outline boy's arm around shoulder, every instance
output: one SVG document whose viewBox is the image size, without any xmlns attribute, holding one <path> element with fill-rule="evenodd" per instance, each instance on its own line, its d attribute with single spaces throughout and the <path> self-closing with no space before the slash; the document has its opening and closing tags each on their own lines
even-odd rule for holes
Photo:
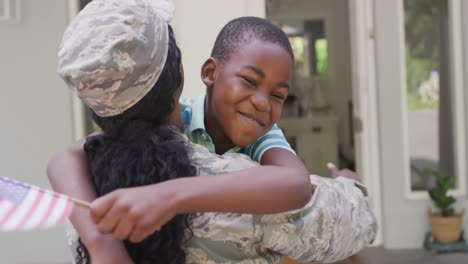
<svg viewBox="0 0 468 264">
<path fill-rule="evenodd" d="M 302 161 L 299 157 L 292 152 L 283 148 L 271 148 L 266 150 L 262 156 L 260 162 L 262 166 L 272 166 L 284 168 L 290 168 L 295 172 L 286 176 L 290 181 L 298 183 L 294 188 L 295 190 L 289 194 L 289 198 L 293 198 L 294 195 L 299 198 L 303 197 L 301 204 L 301 207 L 305 205 L 309 200 L 311 196 L 314 192 L 313 187 L 310 183 L 309 177 L 309 173 Z M 297 209 L 296 207 L 291 209 Z"/>
<path fill-rule="evenodd" d="M 214 177 L 197 177 L 190 179 L 178 179 L 180 183 L 179 188 L 183 189 L 187 185 L 187 190 L 178 192 L 176 204 L 180 204 L 181 212 L 230 212 L 258 214 L 283 212 L 301 208 L 308 202 L 313 193 L 313 187 L 310 183 L 309 174 L 300 159 L 290 151 L 282 148 L 269 148 L 262 156 L 262 166 L 256 166 L 230 172 L 228 166 L 224 166 L 218 171 L 214 170 L 210 173 L 219 174 Z M 217 162 L 235 163 L 235 160 L 224 159 Z M 207 159 L 201 159 L 206 163 Z"/>
<path fill-rule="evenodd" d="M 293 182 L 303 183 L 296 185 L 294 192 L 290 193 L 290 198 L 294 198 L 305 197 L 309 198 L 314 192 L 309 180 L 309 173 L 301 159 L 297 156 L 286 139 L 280 128 L 275 124 L 268 133 L 258 139 L 246 149 L 246 153 L 253 159 L 257 161 L 262 165 L 272 166 L 284 168 L 292 168 L 296 173 L 287 175 L 288 178 Z M 306 204 L 309 199 L 305 200 L 302 200 L 302 206 Z M 298 208 L 290 208 L 294 210 Z"/>
<path fill-rule="evenodd" d="M 87 162 L 83 147 L 85 138 L 75 142 L 62 151 L 56 154 L 49 160 L 47 168 L 47 174 L 50 182 L 54 190 L 84 201 L 92 201 L 97 197 L 89 175 Z M 101 234 L 92 220 L 90 216 L 89 210 L 79 207 L 75 207 L 70 217 L 72 223 L 80 235 L 80 238 L 86 246 L 94 263 L 132 263 L 121 241 L 116 240 L 113 236 Z"/>
<path fill-rule="evenodd" d="M 308 177 L 309 179 L 309 173 L 306 168 L 304 164 L 300 158 L 292 152 L 283 148 L 274 147 L 265 151 L 260 160 L 261 165 L 269 165 L 283 167 L 287 167 L 296 168 L 300 172 L 300 176 L 304 177 L 309 182 Z"/>
</svg>

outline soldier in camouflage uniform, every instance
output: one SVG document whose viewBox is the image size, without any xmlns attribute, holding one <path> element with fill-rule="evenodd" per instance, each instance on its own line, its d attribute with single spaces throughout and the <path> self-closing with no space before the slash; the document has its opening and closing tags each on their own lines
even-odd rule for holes
<svg viewBox="0 0 468 264">
<path fill-rule="evenodd" d="M 187 232 L 187 241 L 185 248 L 188 263 L 237 263 L 254 264 L 277 263 L 281 256 L 287 256 L 302 263 L 330 263 L 343 259 L 360 251 L 372 242 L 377 232 L 377 222 L 365 198 L 365 187 L 347 178 L 341 177 L 334 179 L 311 175 L 310 179 L 315 188 L 312 198 L 305 207 L 293 211 L 277 214 L 259 215 L 228 213 L 194 213 L 191 219 L 191 232 Z M 220 156 L 209 152 L 205 147 L 189 142 L 192 163 L 197 169 L 198 175 L 207 177 L 214 175 L 240 170 L 259 165 L 244 154 L 231 153 Z M 78 235 L 70 225 L 67 234 L 69 243 L 74 254 Z"/>
<path fill-rule="evenodd" d="M 359 251 L 373 241 L 377 230 L 376 220 L 365 199 L 365 188 L 354 181 L 343 177 L 332 179 L 311 175 L 310 180 L 315 189 L 311 199 L 303 208 L 279 214 L 259 215 L 228 213 L 194 213 L 191 218 L 191 231 L 186 232 L 187 243 L 183 246 L 189 263 L 277 263 L 281 256 L 288 256 L 303 263 L 332 262 L 345 258 Z M 94 111 L 101 116 L 111 116 L 120 114 L 134 105 L 151 89 L 158 78 L 165 63 L 168 39 L 167 26 L 171 16 L 172 8 L 169 1 L 132 0 L 95 0 L 74 20 L 79 22 L 72 23 L 65 33 L 59 55 L 59 72 L 72 90 Z M 232 153 L 221 156 L 211 153 L 205 148 L 190 142 L 184 137 L 189 147 L 191 161 L 200 176 L 205 177 L 241 170 L 260 165 L 245 155 Z M 76 247 L 78 236 L 76 232 L 70 225 L 67 234 L 71 248 Z M 132 30 L 128 30 L 127 25 L 132 25 Z"/>
</svg>

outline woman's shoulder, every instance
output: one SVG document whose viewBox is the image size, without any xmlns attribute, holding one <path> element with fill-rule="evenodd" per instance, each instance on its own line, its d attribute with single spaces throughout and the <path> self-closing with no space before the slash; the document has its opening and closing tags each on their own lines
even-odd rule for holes
<svg viewBox="0 0 468 264">
<path fill-rule="evenodd" d="M 231 153 L 222 155 L 219 155 L 209 152 L 209 150 L 202 146 L 191 142 L 189 142 L 190 150 L 190 158 L 192 165 L 196 167 L 199 175 L 214 175 L 237 171 L 253 167 L 258 166 L 258 163 L 250 159 L 247 155 L 235 153 Z"/>
</svg>

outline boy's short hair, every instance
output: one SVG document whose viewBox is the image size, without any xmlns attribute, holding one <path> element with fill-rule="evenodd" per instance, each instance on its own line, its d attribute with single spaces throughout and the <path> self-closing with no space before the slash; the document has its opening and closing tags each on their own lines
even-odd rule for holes
<svg viewBox="0 0 468 264">
<path fill-rule="evenodd" d="M 287 35 L 277 26 L 265 19 L 257 17 L 249 17 L 248 16 L 234 19 L 227 23 L 221 30 L 217 37 L 210 56 L 214 58 L 222 63 L 227 61 L 232 53 L 233 53 L 241 46 L 253 40 L 258 40 L 279 45 L 289 53 L 294 62 L 294 58 L 293 51 Z"/>
</svg>

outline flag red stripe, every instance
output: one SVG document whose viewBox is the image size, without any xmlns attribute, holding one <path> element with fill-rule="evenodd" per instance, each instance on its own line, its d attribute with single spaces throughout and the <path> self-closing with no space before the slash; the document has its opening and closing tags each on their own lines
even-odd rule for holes
<svg viewBox="0 0 468 264">
<path fill-rule="evenodd" d="M 52 213 L 58 200 L 58 198 L 55 194 L 54 196 L 51 203 L 48 208 L 47 211 L 43 217 L 38 225 L 39 228 L 44 226 L 47 222 L 47 221 Z"/>
<path fill-rule="evenodd" d="M 15 212 L 18 207 L 15 204 L 8 212 L 0 222 L 0 226 L 3 226 Z"/>
<path fill-rule="evenodd" d="M 74 206 L 74 202 L 67 198 L 67 203 L 66 207 L 61 216 L 58 223 L 64 223 L 67 218 L 68 218 L 73 207 Z"/>
<path fill-rule="evenodd" d="M 30 218 L 36 211 L 44 195 L 44 192 L 39 191 L 38 194 L 35 199 L 33 204 L 29 209 L 29 210 L 18 225 L 13 229 L 15 229 L 17 230 L 22 228 Z"/>
</svg>

